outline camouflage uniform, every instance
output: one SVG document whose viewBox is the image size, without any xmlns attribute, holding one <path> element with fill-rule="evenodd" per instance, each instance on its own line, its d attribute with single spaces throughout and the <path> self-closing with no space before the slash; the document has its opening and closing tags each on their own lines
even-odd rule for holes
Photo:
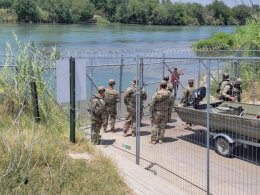
<svg viewBox="0 0 260 195">
<path fill-rule="evenodd" d="M 232 91 L 232 96 L 235 97 L 238 102 L 241 102 L 242 86 L 241 88 L 242 80 L 239 78 L 238 78 L 235 83 Z"/>
<path fill-rule="evenodd" d="M 180 103 L 184 106 L 190 106 L 192 93 L 195 89 L 195 87 L 191 85 L 190 84 L 190 83 L 194 83 L 194 82 L 193 80 L 189 80 L 189 87 L 186 88 L 183 92 L 183 93 Z"/>
<path fill-rule="evenodd" d="M 147 95 L 145 91 L 143 90 L 142 89 L 143 93 L 141 97 L 140 111 L 141 115 L 140 121 L 142 124 L 142 120 L 144 113 L 144 101 L 148 100 L 147 99 Z"/>
<path fill-rule="evenodd" d="M 127 133 L 130 127 L 132 128 L 132 136 L 135 136 L 136 132 L 136 82 L 135 79 L 132 83 L 132 86 L 127 89 L 124 96 L 124 102 L 127 108 L 127 112 L 126 121 L 123 128 L 124 136 L 127 136 Z M 143 89 L 141 92 L 141 102 L 145 99 L 146 95 L 145 91 Z M 142 105 L 141 106 L 142 108 Z"/>
<path fill-rule="evenodd" d="M 167 90 L 171 91 L 169 92 L 172 93 L 174 86 L 173 88 L 173 84 L 169 81 L 169 76 L 164 76 L 163 80 L 167 82 Z M 168 122 L 172 121 L 171 120 L 172 108 L 172 106 L 169 107 L 168 118 Z M 160 86 L 157 90 L 158 92 L 160 90 Z"/>
<path fill-rule="evenodd" d="M 168 120 L 168 116 L 169 108 L 172 106 L 173 102 L 173 96 L 172 98 L 171 93 L 166 87 L 167 83 L 166 81 L 162 81 L 160 86 L 165 85 L 165 89 L 163 88 L 156 92 L 152 98 L 152 100 L 150 104 L 150 108 L 152 123 L 152 132 L 151 139 L 152 143 L 157 143 L 155 142 L 159 140 L 159 144 L 163 142 L 166 125 Z"/>
<path fill-rule="evenodd" d="M 223 75 L 223 79 L 221 83 L 220 83 L 218 88 L 217 91 L 219 100 L 232 101 L 231 99 L 232 95 L 232 85 L 230 83 L 229 78 L 229 74 L 225 73 Z"/>
<path fill-rule="evenodd" d="M 111 131 L 115 131 L 115 125 L 117 113 L 117 104 L 120 100 L 119 99 L 119 94 L 111 85 L 110 87 L 106 89 L 105 94 L 105 98 L 104 98 L 106 106 L 106 110 L 105 115 L 103 126 L 105 133 L 108 125 L 109 116 L 110 116 L 111 124 Z"/>
<path fill-rule="evenodd" d="M 105 111 L 105 104 L 104 97 L 100 94 L 105 92 L 105 88 L 103 87 L 99 87 L 98 89 L 99 93 L 93 96 L 92 100 L 91 101 L 91 124 L 92 138 L 92 142 L 95 144 L 99 144 L 101 136 L 100 135 L 100 130 L 102 126 L 104 117 L 103 115 Z"/>
</svg>

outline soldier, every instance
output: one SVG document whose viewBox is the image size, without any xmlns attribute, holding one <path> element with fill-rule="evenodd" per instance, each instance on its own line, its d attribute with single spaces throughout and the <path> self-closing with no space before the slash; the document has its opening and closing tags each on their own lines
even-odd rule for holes
<svg viewBox="0 0 260 195">
<path fill-rule="evenodd" d="M 183 92 L 183 93 L 180 103 L 184 106 L 190 106 L 191 104 L 192 92 L 195 90 L 194 81 L 195 80 L 191 79 L 188 81 L 189 87 L 186 88 Z"/>
<path fill-rule="evenodd" d="M 169 90 L 172 94 L 173 89 L 173 85 L 169 80 L 169 76 L 164 76 L 163 80 L 167 82 L 167 90 Z M 172 106 L 169 107 L 168 118 L 168 122 L 171 122 Z"/>
<path fill-rule="evenodd" d="M 169 80 L 169 76 L 164 76 L 163 81 L 164 79 L 167 83 L 167 88 L 172 94 L 173 89 L 173 85 Z"/>
<path fill-rule="evenodd" d="M 236 98 L 232 96 L 232 93 L 233 87 L 230 82 L 229 79 L 229 74 L 225 73 L 223 75 L 223 79 L 221 83 L 220 83 L 218 88 L 217 91 L 219 100 L 230 101 L 236 101 Z"/>
<path fill-rule="evenodd" d="M 241 102 L 242 86 L 241 87 L 242 83 L 242 79 L 241 78 L 237 78 L 234 84 L 234 86 L 232 92 L 232 96 L 235 97 L 238 102 Z"/>
<path fill-rule="evenodd" d="M 105 92 L 105 98 L 104 98 L 106 106 L 106 110 L 104 122 L 103 126 L 104 132 L 106 132 L 108 124 L 109 117 L 110 115 L 111 125 L 111 131 L 114 132 L 115 130 L 115 125 L 117 113 L 117 104 L 120 100 L 119 99 L 119 93 L 114 89 L 115 83 L 116 82 L 112 79 L 110 79 L 108 83 L 109 85 Z"/>
<path fill-rule="evenodd" d="M 100 134 L 100 130 L 104 121 L 103 122 L 104 117 L 103 115 L 105 111 L 105 103 L 104 99 L 105 93 L 105 89 L 102 85 L 101 87 L 98 87 L 98 94 L 97 94 L 92 97 L 91 104 L 91 109 L 90 107 L 91 113 L 91 124 L 92 138 L 92 142 L 95 144 L 100 144 L 101 138 Z"/>
<path fill-rule="evenodd" d="M 167 83 L 164 79 L 160 84 L 160 90 L 155 93 L 150 104 L 150 108 L 152 129 L 151 142 L 149 143 L 156 144 L 158 140 L 160 144 L 163 143 L 164 135 L 166 126 L 168 119 L 169 106 L 170 107 L 171 107 L 173 103 L 173 96 L 172 98 L 171 93 L 167 88 Z"/>
<path fill-rule="evenodd" d="M 127 110 L 126 123 L 125 121 L 123 132 L 124 132 L 123 136 L 126 137 L 129 129 L 131 126 L 132 130 L 131 133 L 133 137 L 136 135 L 136 79 L 133 79 L 132 84 L 126 91 L 124 95 L 124 102 L 127 108 Z M 141 92 L 141 102 L 145 99 L 146 95 L 145 91 L 143 89 Z"/>
</svg>

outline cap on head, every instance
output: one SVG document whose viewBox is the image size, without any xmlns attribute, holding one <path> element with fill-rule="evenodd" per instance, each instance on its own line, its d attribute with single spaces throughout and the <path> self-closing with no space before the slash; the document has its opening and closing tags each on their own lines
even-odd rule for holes
<svg viewBox="0 0 260 195">
<path fill-rule="evenodd" d="M 115 85 L 115 80 L 111 79 L 108 81 L 109 86 L 110 85 Z"/>
<path fill-rule="evenodd" d="M 164 75 L 163 80 L 168 81 L 169 81 L 169 76 L 167 76 L 169 75 L 165 76 Z"/>
<path fill-rule="evenodd" d="M 164 87 L 162 86 L 166 87 L 167 85 L 167 81 L 163 80 L 160 82 L 160 87 Z"/>
<path fill-rule="evenodd" d="M 241 78 L 237 78 L 235 83 L 238 84 L 242 84 L 242 79 Z"/>
<path fill-rule="evenodd" d="M 193 79 L 189 79 L 191 80 L 188 80 L 188 84 L 194 84 L 194 80 Z"/>
<path fill-rule="evenodd" d="M 229 78 L 229 74 L 227 73 L 223 73 L 223 79 L 228 79 Z"/>
<path fill-rule="evenodd" d="M 98 93 L 104 93 L 105 91 L 105 87 L 104 86 L 100 86 L 99 88 L 98 86 Z"/>
</svg>

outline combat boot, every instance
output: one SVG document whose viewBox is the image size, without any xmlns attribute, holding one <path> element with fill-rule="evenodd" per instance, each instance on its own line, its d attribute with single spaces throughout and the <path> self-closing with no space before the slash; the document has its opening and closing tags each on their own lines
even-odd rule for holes
<svg viewBox="0 0 260 195">
<path fill-rule="evenodd" d="M 154 140 L 150 140 L 149 143 L 154 144 L 158 143 Z"/>
</svg>

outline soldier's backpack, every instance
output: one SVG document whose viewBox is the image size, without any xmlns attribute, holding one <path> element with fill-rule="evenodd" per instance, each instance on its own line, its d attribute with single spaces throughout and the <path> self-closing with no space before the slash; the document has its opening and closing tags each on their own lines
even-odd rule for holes
<svg viewBox="0 0 260 195">
<path fill-rule="evenodd" d="M 155 109 L 158 110 L 168 110 L 169 108 L 170 101 L 170 97 L 171 93 L 167 90 L 168 91 L 164 90 L 166 91 L 158 91 L 156 95 L 156 99 L 157 101 L 155 105 Z"/>
</svg>

